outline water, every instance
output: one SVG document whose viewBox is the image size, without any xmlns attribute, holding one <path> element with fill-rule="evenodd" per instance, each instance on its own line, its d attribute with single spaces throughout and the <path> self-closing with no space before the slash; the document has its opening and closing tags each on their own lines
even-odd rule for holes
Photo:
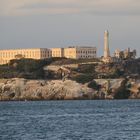
<svg viewBox="0 0 140 140">
<path fill-rule="evenodd" d="M 0 102 L 0 140 L 60 140 L 140 140 L 140 100 L 132 100 L 110 101 L 104 101 L 98 100 L 100 101 L 43 101 L 33 102 L 35 101 L 29 102 Z"/>
</svg>

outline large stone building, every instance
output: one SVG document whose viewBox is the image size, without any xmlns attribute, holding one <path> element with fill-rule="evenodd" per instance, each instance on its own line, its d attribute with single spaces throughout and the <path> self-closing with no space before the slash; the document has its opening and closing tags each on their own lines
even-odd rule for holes
<svg viewBox="0 0 140 140">
<path fill-rule="evenodd" d="M 128 48 L 123 51 L 118 50 L 120 49 L 115 50 L 114 55 L 114 57 L 121 59 L 126 59 L 133 58 L 133 60 L 136 56 L 136 50 L 130 51 L 130 48 Z"/>
<path fill-rule="evenodd" d="M 52 57 L 64 57 L 64 48 L 50 48 L 52 55 Z"/>
<path fill-rule="evenodd" d="M 68 58 L 79 59 L 85 59 L 96 58 L 97 56 L 97 51 L 96 47 L 85 47 L 75 46 L 71 46 L 73 47 L 64 48 L 64 57 Z"/>
<path fill-rule="evenodd" d="M 38 59 L 42 59 L 54 57 L 63 57 L 77 59 L 91 58 L 95 58 L 96 56 L 96 47 L 70 47 L 66 48 L 39 48 L 23 49 L 12 49 L 0 50 L 0 64 L 5 64 L 9 62 L 10 60 L 14 59 L 27 58 Z"/>
<path fill-rule="evenodd" d="M 32 48 L 30 49 L 14 49 L 0 50 L 0 64 L 5 64 L 9 62 L 10 60 L 15 59 L 25 58 L 40 59 L 49 58 L 53 55 L 51 55 L 51 50 L 44 48 Z"/>
</svg>

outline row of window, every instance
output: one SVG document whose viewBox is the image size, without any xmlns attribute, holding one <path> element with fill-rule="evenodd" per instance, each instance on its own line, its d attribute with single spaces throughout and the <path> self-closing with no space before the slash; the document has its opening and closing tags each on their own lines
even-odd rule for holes
<svg viewBox="0 0 140 140">
<path fill-rule="evenodd" d="M 41 54 L 41 58 L 46 58 L 51 57 L 51 55 L 43 54 Z"/>
<path fill-rule="evenodd" d="M 7 58 L 14 58 L 15 56 L 16 55 L 21 54 L 28 57 L 29 56 L 30 56 L 34 57 L 39 55 L 39 52 L 1 52 L 0 55 L 0 57 Z"/>
<path fill-rule="evenodd" d="M 41 54 L 48 54 L 48 55 L 52 53 L 49 51 L 41 51 Z"/>
<path fill-rule="evenodd" d="M 76 51 L 77 54 L 96 54 L 96 51 Z M 74 54 L 76 52 L 72 51 L 68 51 L 64 53 L 65 55 L 65 53 L 68 54 L 69 53 L 70 54 Z"/>
<path fill-rule="evenodd" d="M 76 51 L 76 53 L 81 53 L 92 54 L 96 54 L 96 51 Z"/>
<path fill-rule="evenodd" d="M 20 54 L 25 56 L 26 57 L 38 57 L 40 54 L 40 52 L 36 51 L 24 52 L 20 51 L 22 52 L 18 51 L 20 52 L 0 52 L 0 57 L 7 58 L 15 58 L 16 55 Z M 47 55 L 51 55 L 51 53 L 50 52 L 42 51 L 41 54 L 42 55 L 45 57 L 49 56 Z"/>
<path fill-rule="evenodd" d="M 9 63 L 9 60 L 2 60 L 1 59 L 0 64 L 4 64 Z"/>
</svg>

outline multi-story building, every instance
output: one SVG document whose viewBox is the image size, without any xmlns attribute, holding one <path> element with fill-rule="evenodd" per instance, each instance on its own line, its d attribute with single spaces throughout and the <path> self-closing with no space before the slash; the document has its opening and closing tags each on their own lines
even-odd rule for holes
<svg viewBox="0 0 140 140">
<path fill-rule="evenodd" d="M 64 48 L 50 48 L 52 55 L 52 57 L 64 57 Z"/>
<path fill-rule="evenodd" d="M 73 58 L 74 59 L 78 58 L 76 56 L 76 48 L 74 47 L 67 47 L 69 48 L 64 48 L 64 57 L 69 58 Z"/>
<path fill-rule="evenodd" d="M 37 59 L 41 59 L 50 58 L 51 56 L 51 51 L 49 49 L 43 48 L 33 48 L 29 49 L 14 49 L 0 50 L 0 64 L 5 64 L 9 62 L 9 61 L 13 59 L 28 58 Z"/>
<path fill-rule="evenodd" d="M 91 58 L 95 58 L 96 56 L 96 47 L 70 47 L 66 48 L 42 48 L 20 49 L 12 49 L 0 50 L 0 64 L 4 64 L 9 63 L 10 60 L 14 59 L 27 58 L 38 59 L 42 59 L 54 57 L 62 57 L 78 59 Z"/>
<path fill-rule="evenodd" d="M 122 59 L 135 58 L 136 56 L 136 50 L 130 51 L 130 48 L 126 49 L 123 51 L 118 50 L 120 49 L 115 50 L 114 55 L 114 57 Z"/>
<path fill-rule="evenodd" d="M 97 52 L 97 51 L 96 47 L 85 47 L 75 46 L 71 46 L 73 47 L 64 48 L 64 57 L 68 58 L 79 59 L 87 59 L 85 58 L 89 59 L 92 58 L 96 58 Z"/>
</svg>

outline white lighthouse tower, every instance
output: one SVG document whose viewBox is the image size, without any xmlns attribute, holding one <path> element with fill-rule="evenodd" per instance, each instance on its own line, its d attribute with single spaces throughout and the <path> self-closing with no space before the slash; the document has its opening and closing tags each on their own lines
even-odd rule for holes
<svg viewBox="0 0 140 140">
<path fill-rule="evenodd" d="M 104 55 L 102 61 L 106 63 L 109 63 L 111 60 L 109 46 L 109 33 L 107 29 L 104 33 Z"/>
<path fill-rule="evenodd" d="M 106 30 L 104 33 L 104 58 L 110 57 L 109 44 L 109 32 Z"/>
</svg>

